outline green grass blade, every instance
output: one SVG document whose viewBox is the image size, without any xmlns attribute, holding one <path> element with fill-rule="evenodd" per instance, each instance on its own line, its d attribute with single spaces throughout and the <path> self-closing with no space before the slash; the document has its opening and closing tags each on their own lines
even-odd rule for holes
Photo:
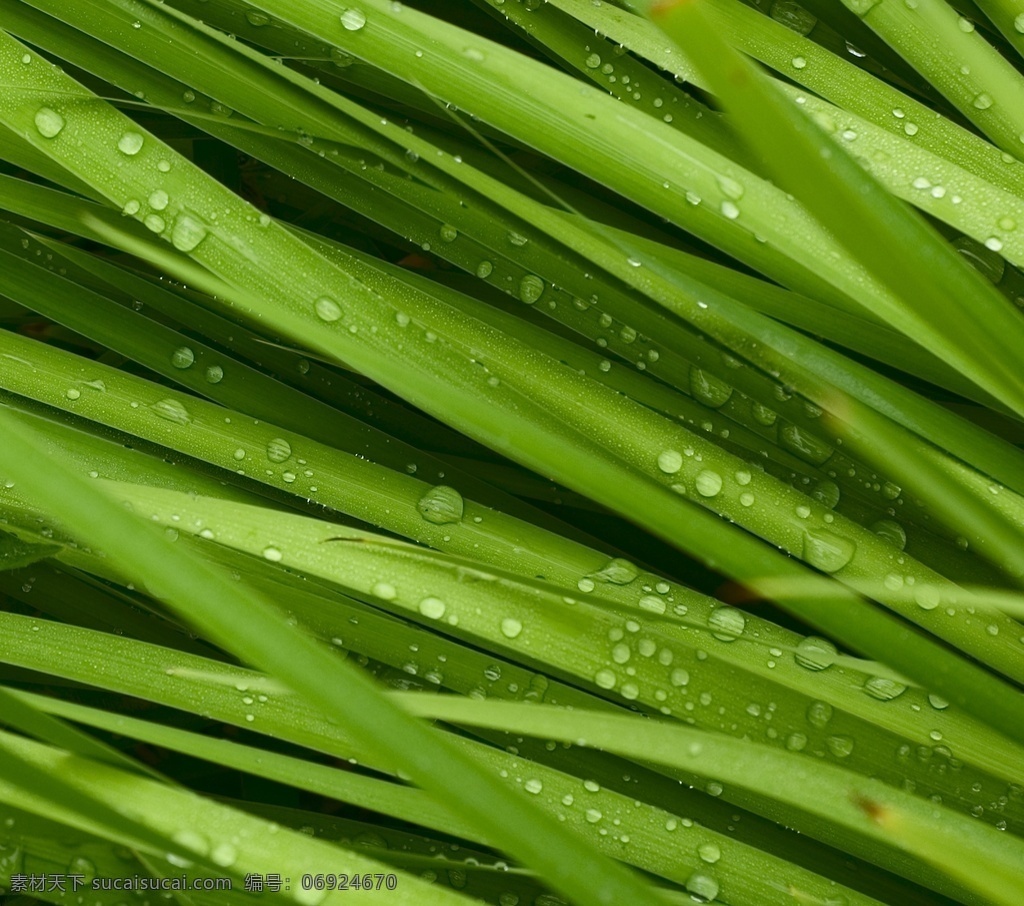
<svg viewBox="0 0 1024 906">
<path fill-rule="evenodd" d="M 402 758 L 411 774 L 442 797 L 448 794 L 447 773 L 455 765 L 461 765 L 462 791 L 470 800 L 467 811 L 484 832 L 504 841 L 507 848 L 552 876 L 555 884 L 586 904 L 649 896 L 647 885 L 608 861 L 596 858 L 591 848 L 561 831 L 555 823 L 540 819 L 524 801 L 447 746 L 423 725 L 381 709 L 374 686 L 350 669 L 342 671 L 341 661 L 307 637 L 292 632 L 270 604 L 258 603 L 254 595 L 239 591 L 235 584 L 220 573 L 187 560 L 178 566 L 178 557 L 158 533 L 140 530 L 142 523 L 72 473 L 51 468 L 43 477 L 28 464 L 39 461 L 39 450 L 21 426 L 7 418 L 6 431 L 8 442 L 3 454 L 6 469 L 29 494 L 44 502 L 65 521 L 145 576 L 150 589 L 155 586 L 205 632 L 270 669 L 337 718 L 375 742 L 369 747 L 381 751 L 406 752 Z M 590 866 L 587 878 L 559 879 L 557 867 L 567 860 Z M 220 605 L 215 611 L 196 604 L 213 599 Z M 339 676 L 338 688 L 322 682 L 329 675 Z"/>
</svg>

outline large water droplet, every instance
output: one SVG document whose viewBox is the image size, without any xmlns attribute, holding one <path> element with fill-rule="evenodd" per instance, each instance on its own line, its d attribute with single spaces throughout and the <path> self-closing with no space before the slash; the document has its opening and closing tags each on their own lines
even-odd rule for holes
<svg viewBox="0 0 1024 906">
<path fill-rule="evenodd" d="M 849 563 L 855 552 L 856 548 L 854 542 L 844 537 L 820 530 L 807 530 L 804 534 L 802 555 L 804 560 L 811 565 L 825 572 L 834 573 Z"/>
<path fill-rule="evenodd" d="M 420 613 L 430 619 L 440 619 L 444 614 L 446 610 L 446 605 L 444 601 L 436 597 L 424 597 L 419 603 L 418 608 Z"/>
<path fill-rule="evenodd" d="M 267 457 L 271 462 L 282 463 L 288 460 L 292 454 L 292 449 L 289 441 L 283 438 L 274 438 L 267 442 L 266 453 Z"/>
<path fill-rule="evenodd" d="M 144 143 L 144 136 L 138 132 L 128 131 L 123 134 L 119 139 L 117 144 L 118 150 L 129 156 L 134 156 L 140 151 Z"/>
<path fill-rule="evenodd" d="M 830 509 L 834 508 L 839 502 L 841 494 L 839 486 L 832 480 L 824 479 L 817 482 L 813 487 L 809 495 L 824 506 Z"/>
<path fill-rule="evenodd" d="M 710 470 L 702 470 L 697 476 L 695 480 L 695 487 L 699 494 L 705 497 L 714 497 L 721 491 L 723 483 L 722 478 L 717 472 Z"/>
<path fill-rule="evenodd" d="M 167 398 L 154 403 L 149 407 L 157 416 L 171 422 L 183 425 L 191 423 L 191 417 L 184 405 L 176 399 Z"/>
<path fill-rule="evenodd" d="M 425 521 L 439 525 L 457 523 L 463 518 L 464 510 L 464 500 L 461 494 L 454 488 L 447 486 L 436 486 L 427 491 L 417 504 L 417 510 Z"/>
<path fill-rule="evenodd" d="M 185 370 L 194 364 L 195 358 L 193 350 L 190 347 L 185 346 L 177 348 L 172 354 L 171 361 L 174 368 Z"/>
<path fill-rule="evenodd" d="M 781 426 L 779 433 L 779 439 L 780 445 L 807 461 L 815 465 L 820 465 L 826 462 L 834 453 L 834 448 L 820 439 L 791 423 L 786 423 Z"/>
<path fill-rule="evenodd" d="M 51 108 L 47 107 L 42 107 L 35 114 L 34 121 L 37 131 L 45 138 L 52 138 L 56 136 L 61 132 L 65 125 L 65 121 L 62 115 Z"/>
<path fill-rule="evenodd" d="M 751 414 L 755 421 L 764 426 L 771 426 L 777 419 L 777 413 L 764 405 L 755 402 L 751 406 Z"/>
<path fill-rule="evenodd" d="M 817 18 L 802 6 L 792 0 L 775 0 L 771 7 L 770 14 L 772 18 L 801 35 L 806 35 L 817 25 Z"/>
<path fill-rule="evenodd" d="M 514 618 L 505 618 L 501 622 L 500 629 L 505 638 L 514 639 L 519 636 L 523 628 L 522 622 Z"/>
<path fill-rule="evenodd" d="M 811 636 L 800 639 L 796 648 L 795 659 L 797 663 L 809 670 L 816 671 L 824 670 L 833 664 L 837 655 L 837 649 L 830 641 L 818 637 Z"/>
<path fill-rule="evenodd" d="M 698 870 L 689 876 L 685 884 L 686 889 L 697 902 L 712 902 L 717 896 L 720 889 L 718 881 L 709 873 Z"/>
<path fill-rule="evenodd" d="M 324 296 L 317 299 L 314 305 L 315 312 L 320 319 L 326 322 L 333 322 L 339 320 L 342 315 L 341 307 L 331 298 Z"/>
<path fill-rule="evenodd" d="M 659 469 L 666 474 L 674 474 L 679 471 L 682 465 L 683 459 L 682 455 L 678 451 L 669 449 L 663 451 L 658 455 L 657 462 Z"/>
<path fill-rule="evenodd" d="M 814 701 L 808 707 L 806 714 L 808 722 L 817 729 L 822 729 L 827 726 L 831 719 L 834 711 L 833 707 L 826 702 L 820 701 Z"/>
<path fill-rule="evenodd" d="M 871 525 L 871 530 L 876 534 L 892 544 L 900 550 L 905 548 L 907 540 L 906 532 L 901 524 L 893 520 L 887 519 L 877 521 Z"/>
<path fill-rule="evenodd" d="M 733 641 L 742 634 L 745 628 L 745 616 L 741 610 L 727 606 L 722 606 L 712 612 L 708 618 L 708 626 L 715 638 L 728 642 Z"/>
<path fill-rule="evenodd" d="M 176 218 L 171 234 L 172 245 L 180 251 L 189 252 L 195 249 L 207 235 L 207 230 L 204 223 L 190 214 L 182 213 Z"/>
<path fill-rule="evenodd" d="M 693 396 L 702 403 L 712 408 L 719 408 L 727 402 L 732 394 L 733 388 L 712 374 L 697 367 L 691 367 L 689 373 L 689 384 Z"/>
<path fill-rule="evenodd" d="M 348 8 L 342 14 L 340 18 L 341 23 L 344 28 L 349 31 L 357 31 L 361 29 L 365 26 L 366 20 L 365 14 L 360 10 L 356 8 Z"/>
<path fill-rule="evenodd" d="M 626 585 L 636 579 L 639 574 L 637 567 L 629 561 L 621 558 L 612 558 L 599 572 L 589 574 L 589 577 L 600 582 L 617 585 Z"/>
<path fill-rule="evenodd" d="M 521 279 L 519 287 L 519 298 L 524 302 L 528 304 L 533 304 L 539 300 L 545 289 L 545 285 L 542 279 L 532 274 L 527 274 Z"/>
<path fill-rule="evenodd" d="M 866 693 L 875 698 L 882 701 L 888 701 L 894 699 L 906 691 L 906 685 L 893 679 L 885 677 L 871 677 L 864 684 L 863 689 Z"/>
</svg>

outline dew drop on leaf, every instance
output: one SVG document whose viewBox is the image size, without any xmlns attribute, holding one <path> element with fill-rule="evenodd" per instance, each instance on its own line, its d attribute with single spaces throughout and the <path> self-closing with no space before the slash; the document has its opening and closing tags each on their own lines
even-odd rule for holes
<svg viewBox="0 0 1024 906">
<path fill-rule="evenodd" d="M 831 666 L 836 658 L 837 650 L 834 644 L 825 639 L 813 636 L 809 636 L 801 639 L 797 645 L 795 653 L 795 660 L 801 666 L 812 671 L 821 671 Z"/>
<path fill-rule="evenodd" d="M 425 521 L 438 525 L 458 523 L 464 516 L 464 500 L 461 493 L 451 487 L 442 485 L 431 488 L 417 503 L 417 510 Z"/>
<path fill-rule="evenodd" d="M 63 130 L 65 123 L 63 116 L 51 108 L 47 107 L 42 107 L 35 114 L 34 121 L 36 128 L 40 135 L 46 138 L 54 138 Z"/>
<path fill-rule="evenodd" d="M 271 462 L 282 463 L 288 460 L 292 454 L 292 449 L 289 441 L 283 438 L 274 438 L 267 442 L 266 453 L 267 457 Z"/>
<path fill-rule="evenodd" d="M 144 138 L 142 134 L 132 131 L 124 133 L 119 139 L 117 145 L 119 151 L 126 155 L 131 156 L 138 154 L 144 143 Z"/>
<path fill-rule="evenodd" d="M 825 572 L 832 573 L 837 571 L 848 564 L 854 555 L 856 548 L 854 542 L 844 537 L 820 530 L 806 530 L 804 534 L 802 556 L 807 563 Z"/>
</svg>

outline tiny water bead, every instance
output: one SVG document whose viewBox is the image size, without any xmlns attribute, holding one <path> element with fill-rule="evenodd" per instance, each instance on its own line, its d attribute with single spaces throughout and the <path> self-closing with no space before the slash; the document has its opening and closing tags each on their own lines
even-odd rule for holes
<svg viewBox="0 0 1024 906">
<path fill-rule="evenodd" d="M 133 156 L 139 153 L 144 143 L 144 136 L 138 132 L 130 131 L 124 133 L 119 139 L 117 143 L 118 150 L 124 154 L 129 156 Z"/>
<path fill-rule="evenodd" d="M 171 361 L 172 366 L 182 370 L 187 369 L 194 364 L 195 358 L 193 350 L 188 347 L 185 346 L 177 348 L 172 354 Z"/>
<path fill-rule="evenodd" d="M 39 134 L 45 138 L 54 138 L 62 131 L 65 125 L 65 120 L 61 114 L 49 107 L 42 107 L 36 113 L 34 117 L 34 123 Z"/>
<path fill-rule="evenodd" d="M 460 492 L 451 487 L 442 485 L 431 488 L 417 503 L 417 509 L 422 518 L 429 523 L 440 525 L 458 523 L 464 517 L 464 500 Z"/>
<path fill-rule="evenodd" d="M 314 304 L 314 309 L 317 316 L 322 320 L 329 323 L 339 320 L 342 316 L 342 309 L 334 300 L 326 296 L 323 296 L 318 298 Z"/>
</svg>

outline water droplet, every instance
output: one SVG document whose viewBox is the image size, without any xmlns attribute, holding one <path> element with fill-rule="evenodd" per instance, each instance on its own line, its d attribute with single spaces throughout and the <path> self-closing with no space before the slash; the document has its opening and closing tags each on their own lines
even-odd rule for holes
<svg viewBox="0 0 1024 906">
<path fill-rule="evenodd" d="M 717 897 L 720 888 L 717 880 L 709 873 L 698 871 L 688 877 L 685 884 L 686 889 L 696 901 L 701 903 L 713 901 Z"/>
<path fill-rule="evenodd" d="M 833 707 L 828 703 L 821 701 L 816 701 L 809 704 L 806 714 L 808 722 L 817 729 L 822 729 L 827 726 L 831 719 L 833 714 Z"/>
<path fill-rule="evenodd" d="M 269 16 L 261 10 L 251 9 L 246 11 L 245 17 L 249 24 L 255 27 L 261 27 L 266 25 L 271 21 Z"/>
<path fill-rule="evenodd" d="M 476 275 L 483 280 L 490 276 L 493 271 L 493 264 L 488 260 L 484 260 L 477 266 Z"/>
<path fill-rule="evenodd" d="M 595 675 L 594 679 L 597 686 L 604 689 L 613 689 L 617 680 L 615 673 L 611 670 L 606 668 L 598 671 Z"/>
<path fill-rule="evenodd" d="M 586 809 L 585 816 L 588 823 L 597 823 L 602 819 L 603 815 L 601 811 L 594 808 Z"/>
<path fill-rule="evenodd" d="M 779 433 L 779 439 L 780 445 L 805 460 L 815 465 L 822 465 L 834 454 L 834 448 L 815 436 L 791 423 L 786 423 L 781 426 Z"/>
<path fill-rule="evenodd" d="M 357 31 L 361 29 L 365 26 L 366 20 L 365 14 L 360 10 L 356 8 L 348 8 L 342 14 L 340 18 L 341 23 L 344 28 L 349 31 Z"/>
<path fill-rule="evenodd" d="M 438 231 L 441 239 L 446 242 L 451 242 L 458 238 L 458 232 L 457 228 L 449 224 L 443 224 Z"/>
<path fill-rule="evenodd" d="M 283 558 L 282 552 L 277 548 L 273 546 L 267 546 L 262 552 L 263 557 L 267 560 L 273 562 L 280 562 Z"/>
<path fill-rule="evenodd" d="M 722 606 L 713 611 L 708 618 L 707 624 L 715 638 L 727 642 L 733 641 L 743 633 L 746 621 L 743 612 L 735 608 L 727 606 Z"/>
<path fill-rule="evenodd" d="M 931 706 L 937 710 L 945 710 L 949 705 L 948 701 L 935 694 L 929 694 L 927 697 Z"/>
<path fill-rule="evenodd" d="M 165 398 L 153 404 L 149 407 L 157 416 L 168 421 L 183 425 L 191 423 L 191 417 L 184 405 L 177 400 L 170 398 Z"/>
<path fill-rule="evenodd" d="M 192 366 L 195 360 L 194 352 L 191 348 L 183 346 L 178 348 L 172 353 L 171 362 L 175 368 L 184 370 Z"/>
<path fill-rule="evenodd" d="M 701 844 L 698 848 L 698 855 L 703 861 L 712 864 L 717 863 L 721 857 L 721 850 L 718 844 L 711 842 Z"/>
<path fill-rule="evenodd" d="M 320 319 L 328 323 L 337 321 L 342 317 L 342 310 L 338 303 L 328 297 L 324 296 L 317 299 L 314 305 L 315 312 Z"/>
<path fill-rule="evenodd" d="M 218 365 L 211 365 L 205 369 L 205 377 L 208 383 L 215 384 L 219 383 L 224 378 L 224 372 L 222 367 Z"/>
<path fill-rule="evenodd" d="M 787 737 L 785 744 L 786 748 L 791 751 L 801 751 L 806 747 L 808 740 L 806 735 L 798 732 L 794 732 Z"/>
<path fill-rule="evenodd" d="M 777 419 L 777 413 L 759 403 L 754 402 L 751 407 L 751 414 L 755 421 L 764 426 L 771 426 Z"/>
<path fill-rule="evenodd" d="M 387 601 L 393 600 L 397 594 L 397 590 L 391 583 L 385 582 L 379 582 L 374 584 L 371 590 L 372 594 L 381 599 Z"/>
<path fill-rule="evenodd" d="M 118 150 L 129 156 L 134 156 L 140 151 L 144 143 L 144 136 L 138 132 L 128 131 L 123 134 L 119 139 L 117 144 Z"/>
<path fill-rule="evenodd" d="M 166 227 L 166 222 L 162 216 L 151 213 L 146 215 L 143 221 L 145 226 L 151 231 L 158 234 L 163 232 Z"/>
<path fill-rule="evenodd" d="M 182 213 L 176 218 L 171 234 L 171 241 L 173 246 L 180 251 L 189 252 L 195 249 L 207 237 L 207 228 L 203 222 L 190 214 Z"/>
<path fill-rule="evenodd" d="M 81 396 L 81 391 L 76 388 L 69 388 L 65 394 L 66 398 L 72 401 L 78 400 Z"/>
<path fill-rule="evenodd" d="M 679 471 L 682 465 L 683 459 L 682 455 L 678 451 L 669 449 L 661 452 L 658 456 L 657 463 L 660 470 L 667 474 L 674 474 Z"/>
<path fill-rule="evenodd" d="M 696 399 L 705 405 L 716 409 L 727 403 L 733 392 L 733 387 L 708 372 L 694 366 L 689 370 L 689 384 L 691 392 Z"/>
<path fill-rule="evenodd" d="M 798 664 L 811 671 L 821 671 L 831 666 L 835 661 L 837 654 L 837 650 L 834 644 L 825 639 L 809 635 L 798 642 L 795 653 L 795 659 Z"/>
<path fill-rule="evenodd" d="M 429 596 L 424 598 L 419 602 L 418 609 L 421 614 L 430 619 L 440 619 L 444 614 L 446 610 L 446 605 L 444 601 L 436 597 Z"/>
<path fill-rule="evenodd" d="M 820 530 L 807 530 L 804 534 L 802 555 L 804 560 L 811 565 L 825 572 L 832 573 L 847 565 L 854 555 L 856 548 L 854 542 L 844 537 Z"/>
<path fill-rule="evenodd" d="M 826 746 L 833 755 L 839 758 L 843 758 L 847 757 L 852 753 L 854 746 L 854 740 L 848 736 L 836 735 L 828 737 L 826 741 Z"/>
<path fill-rule="evenodd" d="M 535 275 L 531 274 L 527 274 L 521 280 L 519 286 L 519 297 L 525 304 L 533 304 L 539 300 L 544 291 L 545 287 L 544 281 Z"/>
<path fill-rule="evenodd" d="M 922 585 L 915 588 L 914 595 L 915 601 L 921 609 L 930 611 L 936 609 L 939 605 L 941 601 L 941 594 L 939 588 L 933 585 Z"/>
<path fill-rule="evenodd" d="M 131 199 L 126 202 L 122 209 L 122 214 L 126 216 L 132 216 L 138 213 L 141 207 L 140 202 L 135 199 Z"/>
<path fill-rule="evenodd" d="M 742 506 L 747 507 L 752 506 L 755 501 L 755 496 L 750 492 L 744 492 L 740 494 L 739 501 Z"/>
<path fill-rule="evenodd" d="M 728 219 L 733 220 L 739 217 L 740 211 L 737 205 L 733 201 L 726 199 L 721 202 L 720 209 L 721 213 Z"/>
<path fill-rule="evenodd" d="M 801 70 L 806 67 L 807 63 L 806 59 L 801 56 L 797 56 L 792 58 L 791 62 L 792 66 L 796 69 Z"/>
<path fill-rule="evenodd" d="M 817 18 L 811 13 L 798 3 L 791 0 L 775 0 L 771 7 L 770 14 L 773 19 L 801 35 L 807 35 L 817 25 Z"/>
<path fill-rule="evenodd" d="M 629 561 L 621 558 L 613 558 L 599 572 L 589 574 L 591 578 L 600 582 L 617 585 L 626 585 L 636 579 L 639 574 L 637 567 Z"/>
<path fill-rule="evenodd" d="M 274 438 L 267 442 L 266 453 L 267 457 L 271 462 L 280 463 L 287 461 L 292 456 L 292 449 L 289 441 L 283 438 Z"/>
<path fill-rule="evenodd" d="M 150 207 L 157 211 L 163 211 L 167 206 L 169 202 L 169 197 L 166 191 L 160 189 L 156 189 L 149 195 L 148 202 Z"/>
<path fill-rule="evenodd" d="M 436 486 L 427 491 L 417 504 L 417 510 L 425 521 L 438 525 L 458 523 L 464 516 L 464 500 L 461 494 L 454 488 L 447 486 Z"/>
<path fill-rule="evenodd" d="M 840 487 L 834 482 L 828 479 L 824 479 L 817 482 L 810 492 L 810 496 L 824 506 L 830 509 L 834 508 L 838 504 L 840 497 Z"/>
<path fill-rule="evenodd" d="M 501 621 L 500 628 L 502 633 L 506 638 L 513 639 L 519 636 L 523 628 L 521 621 L 514 618 L 506 618 Z"/>
<path fill-rule="evenodd" d="M 34 121 L 37 131 L 45 138 L 52 138 L 56 136 L 61 132 L 65 125 L 65 121 L 61 114 L 48 107 L 42 107 L 35 114 Z"/>
<path fill-rule="evenodd" d="M 904 124 L 904 131 L 906 135 L 911 136 L 916 135 L 920 128 L 914 123 L 909 121 Z"/>
<path fill-rule="evenodd" d="M 524 788 L 527 792 L 535 795 L 540 793 L 543 789 L 543 784 L 541 780 L 531 778 L 524 783 Z"/>
<path fill-rule="evenodd" d="M 218 866 L 227 868 L 232 866 L 235 862 L 237 858 L 237 851 L 235 847 L 227 842 L 222 842 L 214 847 L 210 854 L 211 860 Z"/>
<path fill-rule="evenodd" d="M 601 57 L 596 53 L 591 53 L 586 58 L 584 62 L 586 67 L 590 69 L 597 69 L 601 64 Z"/>
<path fill-rule="evenodd" d="M 645 595 L 638 600 L 638 605 L 641 609 L 658 614 L 664 614 L 666 611 L 666 602 L 661 598 L 654 595 Z"/>
<path fill-rule="evenodd" d="M 901 551 L 905 548 L 907 540 L 906 532 L 902 525 L 893 520 L 885 519 L 878 521 L 871 525 L 871 530 L 875 533 L 895 546 Z"/>
<path fill-rule="evenodd" d="M 1014 29 L 1020 33 L 1024 33 L 1024 12 L 1016 16 L 1014 20 Z"/>
<path fill-rule="evenodd" d="M 864 683 L 863 690 L 869 695 L 881 701 L 887 701 L 895 699 L 906 691 L 906 685 L 896 680 L 885 677 L 871 677 Z"/>
<path fill-rule="evenodd" d="M 984 110 L 990 108 L 993 104 L 993 99 L 986 93 L 980 93 L 974 97 L 973 102 L 974 107 L 980 110 Z"/>
<path fill-rule="evenodd" d="M 721 491 L 723 483 L 722 478 L 717 472 L 710 470 L 703 470 L 696 476 L 695 483 L 695 487 L 699 494 L 705 497 L 714 497 Z"/>
</svg>

